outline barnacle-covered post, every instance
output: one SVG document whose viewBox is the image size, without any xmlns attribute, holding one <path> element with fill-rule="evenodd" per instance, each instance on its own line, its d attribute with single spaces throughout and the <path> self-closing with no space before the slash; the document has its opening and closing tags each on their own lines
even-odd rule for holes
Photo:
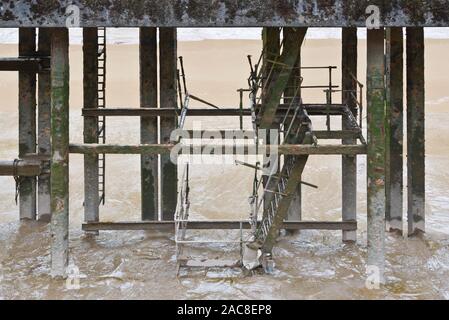
<svg viewBox="0 0 449 320">
<path fill-rule="evenodd" d="M 69 219 L 69 49 L 69 37 L 67 28 L 54 28 L 52 32 L 51 59 L 51 174 L 51 207 L 52 211 L 51 234 L 52 239 L 51 246 L 51 270 L 52 276 L 56 277 L 65 276 L 68 263 Z"/>
</svg>

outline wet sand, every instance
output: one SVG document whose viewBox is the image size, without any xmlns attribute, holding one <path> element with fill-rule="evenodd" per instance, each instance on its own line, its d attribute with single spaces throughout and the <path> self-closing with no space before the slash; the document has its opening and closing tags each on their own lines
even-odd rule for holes
<svg viewBox="0 0 449 320">
<path fill-rule="evenodd" d="M 213 272 L 191 274 L 187 277 L 176 279 L 175 247 L 172 234 L 155 232 L 101 232 L 97 239 L 86 238 L 80 230 L 83 214 L 83 165 L 81 156 L 72 155 L 70 159 L 70 242 L 71 258 L 83 276 L 80 290 L 67 290 L 64 282 L 49 279 L 49 227 L 35 222 L 18 223 L 18 209 L 14 203 L 14 183 L 12 178 L 0 177 L 0 299 L 69 299 L 73 298 L 154 299 L 187 298 L 198 299 L 271 298 L 332 299 L 395 298 L 412 299 L 449 298 L 449 197 L 446 191 L 449 187 L 449 128 L 449 94 L 446 88 L 449 81 L 449 64 L 445 64 L 449 40 L 428 40 L 426 49 L 427 221 L 428 232 L 423 239 L 408 239 L 389 234 L 387 241 L 387 275 L 390 283 L 382 290 L 369 290 L 365 288 L 366 230 L 366 203 L 365 160 L 362 156 L 359 162 L 358 243 L 355 247 L 341 244 L 341 232 L 304 231 L 299 235 L 281 238 L 275 252 L 277 270 L 274 275 L 256 275 L 251 277 Z M 251 53 L 256 60 L 261 50 L 260 41 L 219 41 L 180 42 L 179 54 L 184 56 L 190 92 L 218 105 L 233 107 L 238 105 L 237 88 L 245 87 L 249 71 L 246 55 Z M 251 192 L 253 171 L 242 167 L 209 165 L 192 167 L 192 214 L 196 219 L 246 219 L 249 213 L 248 198 Z M 137 221 L 140 216 L 139 156 L 111 156 L 107 157 L 107 203 L 101 210 L 101 221 Z M 307 164 L 304 180 L 319 185 L 319 190 L 304 188 L 304 220 L 341 220 L 341 180 L 340 157 L 321 157 L 315 156 Z M 137 107 L 139 102 L 138 73 L 138 47 L 134 45 L 109 46 L 108 60 L 107 104 L 111 107 Z M 0 84 L 1 99 L 0 114 L 0 159 L 14 159 L 17 155 L 17 74 L 3 72 Z M 70 133 L 72 142 L 82 142 L 82 52 L 80 46 L 71 46 L 71 114 Z M 303 66 L 340 66 L 340 43 L 336 40 L 307 40 L 303 52 Z M 113 143 L 139 143 L 139 123 L 137 119 L 115 118 L 108 120 L 108 142 Z M 238 119 L 209 119 L 201 124 L 203 128 L 238 129 Z M 327 84 L 326 72 L 309 72 L 304 72 L 304 84 Z M 209 246 L 203 251 L 211 255 L 226 257 L 239 251 L 220 246 Z M 359 78 L 365 83 L 365 41 L 360 41 Z M 303 93 L 305 102 L 320 102 L 325 100 L 324 92 L 316 91 Z M 4 45 L 0 47 L 0 56 L 17 56 L 16 46 Z M 238 235 L 221 232 L 214 236 L 232 239 Z M 340 76 L 337 71 L 333 77 L 339 82 Z M 322 123 L 317 122 L 314 129 L 319 129 Z M 195 125 L 189 120 L 187 127 Z M 244 126 L 251 127 L 247 120 Z"/>
</svg>

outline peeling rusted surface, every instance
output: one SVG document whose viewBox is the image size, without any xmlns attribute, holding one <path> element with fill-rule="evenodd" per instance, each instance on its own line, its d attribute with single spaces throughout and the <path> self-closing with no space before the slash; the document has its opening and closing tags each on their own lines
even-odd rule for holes
<svg viewBox="0 0 449 320">
<path fill-rule="evenodd" d="M 66 25 L 66 9 L 69 4 L 80 7 L 81 27 L 108 26 L 122 27 L 156 26 L 179 27 L 212 27 L 284 26 L 297 27 L 301 26 L 324 27 L 347 27 L 352 26 L 365 27 L 367 16 L 365 9 L 370 5 L 377 5 L 380 9 L 382 26 L 449 26 L 449 7 L 446 0 L 370 0 L 207 0 L 64 0 L 48 0 L 44 1 L 28 0 L 1 0 L 0 27 L 39 26 L 57 26 L 62 27 Z"/>
</svg>

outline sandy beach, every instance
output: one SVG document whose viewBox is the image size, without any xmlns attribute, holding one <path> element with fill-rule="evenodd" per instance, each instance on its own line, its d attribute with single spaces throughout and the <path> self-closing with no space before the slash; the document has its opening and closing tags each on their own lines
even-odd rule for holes
<svg viewBox="0 0 449 320">
<path fill-rule="evenodd" d="M 14 202 L 14 180 L 8 177 L 0 177 L 0 261 L 3 271 L 0 280 L 0 299 L 23 298 L 154 298 L 196 299 L 217 298 L 223 299 L 334 298 L 340 299 L 385 298 L 421 299 L 449 298 L 449 183 L 449 89 L 449 64 L 445 63 L 449 46 L 449 40 L 426 40 L 426 77 L 427 233 L 423 239 L 410 239 L 389 235 L 387 241 L 387 268 L 390 284 L 378 292 L 365 289 L 366 223 L 366 172 L 364 156 L 359 160 L 358 197 L 359 242 L 355 247 L 341 244 L 341 233 L 309 231 L 282 239 L 275 251 L 278 261 L 277 271 L 274 276 L 238 277 L 232 280 L 213 274 L 176 279 L 173 234 L 138 232 L 103 232 L 94 240 L 85 238 L 80 229 L 83 218 L 83 165 L 81 156 L 71 156 L 70 179 L 71 257 L 83 275 L 81 291 L 70 291 L 48 277 L 49 265 L 49 231 L 47 226 L 37 223 L 18 223 L 18 209 Z M 237 107 L 239 100 L 236 90 L 247 86 L 249 68 L 246 56 L 250 53 L 256 61 L 260 54 L 262 42 L 247 40 L 206 40 L 178 43 L 178 51 L 184 58 L 188 84 L 190 92 L 220 106 Z M 220 219 L 239 219 L 248 217 L 253 170 L 232 166 L 192 167 L 192 212 L 197 218 Z M 304 180 L 320 186 L 318 190 L 304 188 L 304 220 L 341 220 L 341 157 L 326 157 L 313 157 L 306 167 Z M 101 215 L 103 221 L 138 220 L 140 215 L 140 197 L 139 156 L 108 156 L 107 201 Z M 138 45 L 108 45 L 107 106 L 112 107 L 139 107 Z M 14 159 L 17 155 L 17 73 L 2 73 L 0 81 L 0 159 Z M 82 142 L 82 46 L 72 45 L 70 51 L 71 85 L 70 105 L 71 111 L 70 136 L 71 142 Z M 302 60 L 304 66 L 338 66 L 333 79 L 340 85 L 341 44 L 339 40 L 309 40 L 303 46 Z M 139 120 L 117 118 L 108 120 L 108 142 L 113 143 L 139 143 Z M 203 128 L 238 129 L 238 119 L 210 119 L 202 124 Z M 308 71 L 303 73 L 305 85 L 327 84 L 327 71 Z M 366 41 L 359 40 L 359 80 L 366 84 Z M 325 94 L 320 90 L 309 90 L 303 92 L 303 100 L 308 103 L 325 101 Z M 17 45 L 0 45 L 0 56 L 8 57 L 17 56 Z M 215 255 L 223 254 L 223 247 L 208 248 Z M 244 125 L 250 127 L 249 119 Z"/>
</svg>

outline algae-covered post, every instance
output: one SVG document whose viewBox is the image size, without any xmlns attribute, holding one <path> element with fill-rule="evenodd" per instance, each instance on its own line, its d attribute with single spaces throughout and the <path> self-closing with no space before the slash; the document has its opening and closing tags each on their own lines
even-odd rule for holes
<svg viewBox="0 0 449 320">
<path fill-rule="evenodd" d="M 385 84 L 384 77 L 385 73 L 384 62 L 384 28 L 378 29 L 368 29 L 367 40 L 367 71 L 368 135 L 367 168 L 368 188 L 367 192 L 368 216 L 367 222 L 368 226 L 368 266 L 376 267 L 378 272 L 380 282 L 384 282 L 385 256 Z"/>
<path fill-rule="evenodd" d="M 424 120 L 425 108 L 424 55 L 424 32 L 423 28 L 407 28 L 407 135 L 407 149 L 408 157 L 407 161 L 408 187 L 408 232 L 409 236 L 416 235 L 425 231 L 425 118 Z"/>
<path fill-rule="evenodd" d="M 51 81 L 50 70 L 45 69 L 39 71 L 38 78 L 38 154 L 42 156 L 50 156 L 51 150 L 51 141 L 50 137 L 51 123 L 50 119 L 51 113 Z M 50 174 L 46 172 L 38 176 L 38 217 L 40 221 L 50 221 L 51 217 L 50 190 Z M 38 38 L 38 55 L 44 57 L 49 57 L 51 53 L 51 29 L 45 28 L 40 28 Z M 49 169 L 46 163 L 46 169 Z"/>
<path fill-rule="evenodd" d="M 157 28 L 140 28 L 140 104 L 141 108 L 157 108 L 158 104 L 157 51 Z M 158 194 L 159 189 L 158 184 L 158 175 L 159 171 L 158 164 L 158 155 L 141 155 L 141 202 L 142 220 L 158 220 L 159 199 Z M 142 144 L 158 144 L 158 117 L 141 117 L 140 126 L 140 138 Z"/>
<path fill-rule="evenodd" d="M 37 139 L 36 134 L 36 73 L 33 71 L 19 71 L 19 158 L 23 158 L 27 154 L 36 153 L 36 143 Z M 22 177 L 19 184 L 20 218 L 35 220 L 37 215 L 36 204 L 36 177 Z M 19 28 L 19 57 L 32 57 L 36 55 L 36 32 L 35 28 Z"/>
<path fill-rule="evenodd" d="M 357 96 L 357 85 L 354 78 L 357 78 L 357 64 L 358 60 L 357 49 L 357 28 L 342 28 L 342 103 L 347 105 L 352 113 L 357 117 L 357 107 L 356 100 L 352 97 Z M 342 215 L 343 221 L 357 220 L 357 156 L 342 156 Z M 357 231 L 343 231 L 343 242 L 355 242 L 357 239 Z M 351 125 L 348 117 L 342 116 L 342 129 L 345 130 L 351 129 Z M 343 139 L 342 143 L 352 145 L 358 143 L 354 137 L 349 139 Z"/>
<path fill-rule="evenodd" d="M 83 28 L 83 97 L 84 109 L 98 109 L 98 61 L 97 57 L 99 48 L 98 45 L 97 28 Z M 99 163 L 99 154 L 84 154 L 84 218 L 85 222 L 99 222 L 99 172 L 98 167 Z M 84 127 L 83 131 L 84 143 L 89 144 L 98 143 L 98 118 L 94 116 L 85 116 L 83 120 L 84 122 Z"/>
<path fill-rule="evenodd" d="M 65 276 L 68 264 L 69 218 L 69 49 L 69 40 L 68 29 L 64 28 L 55 28 L 52 32 L 51 59 L 51 139 L 52 143 L 51 150 L 51 207 L 52 211 L 51 230 L 51 270 L 52 276 L 56 277 Z"/>
<path fill-rule="evenodd" d="M 404 49 L 403 32 L 402 28 L 388 28 L 386 35 L 386 48 L 387 74 L 386 78 L 387 98 L 386 110 L 387 116 L 386 177 L 386 222 L 388 231 L 397 231 L 402 233 L 403 229 L 403 135 L 403 116 L 404 118 L 403 109 L 403 76 L 404 70 L 403 57 Z"/>
</svg>

